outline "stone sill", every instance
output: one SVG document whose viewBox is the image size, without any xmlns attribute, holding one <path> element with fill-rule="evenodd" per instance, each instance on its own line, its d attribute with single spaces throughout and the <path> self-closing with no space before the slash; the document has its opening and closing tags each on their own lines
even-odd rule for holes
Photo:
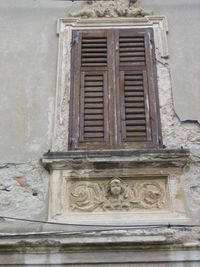
<svg viewBox="0 0 200 267">
<path fill-rule="evenodd" d="M 42 162 L 46 169 L 50 170 L 53 169 L 80 169 L 84 168 L 103 169 L 121 168 L 144 167 L 150 167 L 148 166 L 157 167 L 177 167 L 181 168 L 185 166 L 189 161 L 189 150 L 181 149 L 159 149 L 149 150 L 143 149 L 145 150 L 98 150 L 88 151 L 82 150 L 78 151 L 58 152 L 50 152 L 43 155 Z"/>
</svg>

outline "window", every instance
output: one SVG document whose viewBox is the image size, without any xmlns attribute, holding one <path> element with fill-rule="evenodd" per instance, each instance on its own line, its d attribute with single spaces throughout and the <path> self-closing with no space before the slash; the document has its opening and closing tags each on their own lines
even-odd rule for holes
<svg viewBox="0 0 200 267">
<path fill-rule="evenodd" d="M 137 148 L 158 147 L 160 142 L 159 117 L 157 98 L 153 33 L 152 28 L 140 28 L 136 29 L 116 29 L 94 30 L 74 30 L 72 34 L 72 60 L 73 64 L 72 69 L 71 108 L 70 116 L 71 120 L 69 141 L 70 149 L 122 149 Z"/>
</svg>

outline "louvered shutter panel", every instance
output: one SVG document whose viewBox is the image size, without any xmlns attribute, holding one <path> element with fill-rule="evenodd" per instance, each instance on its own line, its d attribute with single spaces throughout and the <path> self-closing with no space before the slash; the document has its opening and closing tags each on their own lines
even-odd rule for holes
<svg viewBox="0 0 200 267">
<path fill-rule="evenodd" d="M 91 149 L 108 148 L 109 146 L 108 125 L 108 106 L 107 89 L 108 75 L 107 42 L 107 31 L 97 31 L 93 32 L 81 31 L 75 31 L 73 34 L 73 49 L 74 71 L 73 96 L 73 120 L 71 132 L 71 144 L 73 149 Z"/>
<path fill-rule="evenodd" d="M 124 148 L 150 147 L 159 145 L 159 136 L 158 117 L 156 116 L 157 110 L 156 111 L 157 105 L 155 95 L 156 94 L 154 80 L 155 80 L 153 67 L 153 59 L 154 55 L 151 40 L 153 32 L 149 29 L 137 29 L 133 30 L 119 30 L 118 37 L 118 45 L 119 49 L 118 56 L 119 60 L 120 86 L 120 108 L 121 112 L 120 116 L 121 138 L 121 146 Z"/>
<path fill-rule="evenodd" d="M 120 29 L 98 30 L 79 30 L 73 31 L 72 46 L 73 55 L 72 58 L 73 66 L 72 70 L 71 111 L 72 122 L 70 126 L 70 149 L 107 149 L 105 148 L 120 149 L 158 147 L 160 143 L 160 132 L 156 86 L 155 55 L 153 40 L 153 32 L 151 28 L 139 29 Z"/>
</svg>

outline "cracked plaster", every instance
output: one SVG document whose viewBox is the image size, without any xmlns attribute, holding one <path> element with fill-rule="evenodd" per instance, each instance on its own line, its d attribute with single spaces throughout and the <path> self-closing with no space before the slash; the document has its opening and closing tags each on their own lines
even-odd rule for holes
<svg viewBox="0 0 200 267">
<path fill-rule="evenodd" d="M 29 162 L 31 163 L 15 164 L 7 164 L 0 168 L 0 216 L 4 216 L 34 218 L 41 218 L 45 219 L 47 211 L 47 203 L 48 181 L 48 174 L 42 167 L 39 163 L 35 162 Z"/>
</svg>

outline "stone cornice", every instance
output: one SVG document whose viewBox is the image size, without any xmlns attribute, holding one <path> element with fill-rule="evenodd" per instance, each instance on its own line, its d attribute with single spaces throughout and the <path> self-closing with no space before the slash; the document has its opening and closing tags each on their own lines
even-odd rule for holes
<svg viewBox="0 0 200 267">
<path fill-rule="evenodd" d="M 57 152 L 51 152 L 44 155 L 42 159 L 42 162 L 47 169 L 74 169 L 87 168 L 95 168 L 99 169 L 114 168 L 124 168 L 147 167 L 151 166 L 156 167 L 173 167 L 182 168 L 188 163 L 189 159 L 189 150 L 174 150 L 160 149 L 158 150 L 108 150 L 86 151 L 79 151 Z"/>
<path fill-rule="evenodd" d="M 74 251 L 85 252 L 89 251 L 89 252 L 101 249 L 108 251 L 116 250 L 120 249 L 120 251 L 128 251 L 131 249 L 134 251 L 142 250 L 151 251 L 155 249 L 158 251 L 165 250 L 176 250 L 185 249 L 190 250 L 194 249 L 199 250 L 200 248 L 199 236 L 200 232 L 199 227 L 195 227 L 191 228 L 190 226 L 176 227 L 164 225 L 156 226 L 152 225 L 147 227 L 141 226 L 134 229 L 118 228 L 113 227 L 112 229 L 99 229 L 93 230 L 89 229 L 81 230 L 77 226 L 77 231 L 65 231 L 58 233 L 44 233 L 40 232 L 19 234 L 21 233 L 4 233 L 0 234 L 0 252 L 9 253 L 18 252 L 28 253 L 61 252 Z M 62 229 L 61 225 L 58 229 Z"/>
</svg>

